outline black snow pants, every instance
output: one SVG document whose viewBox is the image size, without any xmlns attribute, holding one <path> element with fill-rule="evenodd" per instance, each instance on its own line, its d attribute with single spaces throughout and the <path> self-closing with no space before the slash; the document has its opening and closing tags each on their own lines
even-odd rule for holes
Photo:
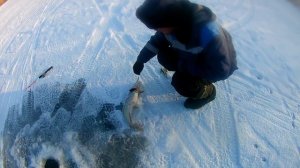
<svg viewBox="0 0 300 168">
<path fill-rule="evenodd" d="M 194 77 L 182 72 L 179 72 L 177 66 L 178 68 L 178 57 L 177 53 L 172 50 L 174 49 L 169 48 L 165 48 L 167 49 L 160 50 L 157 56 L 158 62 L 169 71 L 175 71 L 174 75 L 173 75 L 171 84 L 179 94 L 185 97 L 196 97 L 204 92 L 204 86 L 206 85 L 210 85 L 211 83 L 205 80 Z"/>
</svg>

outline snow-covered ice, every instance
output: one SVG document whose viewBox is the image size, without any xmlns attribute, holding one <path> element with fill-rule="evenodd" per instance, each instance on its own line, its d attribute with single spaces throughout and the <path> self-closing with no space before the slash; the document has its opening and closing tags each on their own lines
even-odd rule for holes
<svg viewBox="0 0 300 168">
<path fill-rule="evenodd" d="M 144 87 L 141 106 L 138 113 L 138 117 L 144 125 L 144 132 L 136 132 L 129 129 L 121 113 L 119 106 L 125 99 L 130 88 L 137 79 L 131 69 L 140 50 L 154 32 L 146 28 L 135 16 L 135 11 L 143 0 L 86 0 L 82 1 L 72 0 L 10 0 L 0 7 L 0 118 L 1 144 L 0 167 L 42 167 L 46 159 L 51 157 L 57 160 L 65 167 L 215 167 L 300 167 L 300 68 L 298 59 L 300 52 L 300 9 L 286 0 L 231 0 L 193 0 L 211 8 L 218 15 L 218 20 L 232 35 L 237 53 L 239 69 L 229 79 L 216 83 L 218 97 L 211 103 L 198 110 L 188 110 L 183 107 L 184 98 L 177 94 L 170 84 L 170 79 L 160 74 L 160 67 L 156 59 L 152 59 L 146 66 L 140 77 Z M 38 79 L 30 90 L 26 89 L 40 74 L 51 66 L 55 68 L 44 78 Z"/>
</svg>

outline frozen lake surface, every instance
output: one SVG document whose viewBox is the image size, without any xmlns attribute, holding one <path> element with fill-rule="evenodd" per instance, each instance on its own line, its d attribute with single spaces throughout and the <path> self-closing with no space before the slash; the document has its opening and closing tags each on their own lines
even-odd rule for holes
<svg viewBox="0 0 300 168">
<path fill-rule="evenodd" d="M 300 9 L 285 0 L 235 0 L 231 1 L 219 0 L 193 0 L 211 8 L 218 15 L 218 20 L 232 35 L 237 53 L 239 69 L 227 80 L 216 83 L 217 97 L 213 102 L 196 111 L 183 108 L 184 97 L 179 95 L 170 84 L 171 78 L 163 76 L 160 72 L 160 66 L 155 58 L 146 64 L 140 78 L 145 87 L 137 117 L 144 125 L 144 131 L 140 132 L 130 129 L 126 123 L 120 110 L 129 90 L 137 79 L 131 69 L 139 52 L 154 32 L 146 28 L 135 16 L 135 10 L 143 2 L 139 0 L 87 0 L 83 1 L 69 0 L 10 0 L 0 7 L 0 118 L 1 144 L 0 164 L 4 167 L 42 167 L 48 158 L 56 159 L 64 167 L 183 167 L 300 167 L 300 68 L 298 59 L 300 51 Z M 45 78 L 37 79 L 50 65 L 54 67 Z M 26 88 L 36 80 L 31 89 Z"/>
</svg>

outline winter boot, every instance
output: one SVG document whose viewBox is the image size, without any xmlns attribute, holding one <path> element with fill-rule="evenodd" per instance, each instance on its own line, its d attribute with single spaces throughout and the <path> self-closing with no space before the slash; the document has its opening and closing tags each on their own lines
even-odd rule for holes
<svg viewBox="0 0 300 168">
<path fill-rule="evenodd" d="M 214 85 L 212 84 L 208 84 L 210 85 L 205 85 L 202 91 L 200 91 L 198 95 L 195 97 L 193 97 L 187 98 L 185 102 L 184 101 L 184 105 L 186 108 L 195 109 L 201 108 L 201 107 L 215 99 L 216 95 L 216 89 Z"/>
</svg>

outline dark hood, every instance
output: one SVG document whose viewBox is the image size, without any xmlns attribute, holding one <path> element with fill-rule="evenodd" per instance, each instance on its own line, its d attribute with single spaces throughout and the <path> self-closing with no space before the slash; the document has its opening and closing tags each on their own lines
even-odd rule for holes
<svg viewBox="0 0 300 168">
<path fill-rule="evenodd" d="M 137 18 L 143 22 L 147 27 L 151 29 L 155 29 L 163 27 L 181 27 L 185 26 L 190 25 L 193 23 L 194 19 L 194 14 L 196 10 L 197 12 L 198 5 L 187 0 L 145 0 L 143 4 L 137 9 L 136 14 Z"/>
</svg>

